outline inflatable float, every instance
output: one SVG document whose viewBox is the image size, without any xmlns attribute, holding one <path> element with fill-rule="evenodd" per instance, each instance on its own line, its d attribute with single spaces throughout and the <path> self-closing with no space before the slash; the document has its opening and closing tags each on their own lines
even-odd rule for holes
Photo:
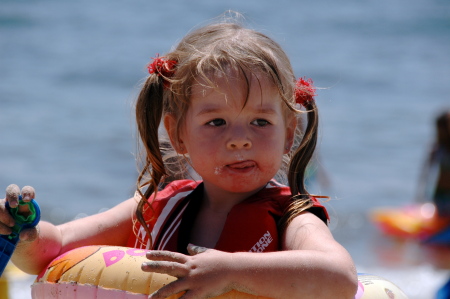
<svg viewBox="0 0 450 299">
<path fill-rule="evenodd" d="M 433 266 L 437 269 L 450 269 L 450 217 L 440 217 L 437 212 L 436 206 L 431 202 L 420 204 L 414 204 L 402 207 L 396 207 L 379 208 L 370 212 L 370 218 L 372 222 L 383 234 L 396 240 L 400 240 L 404 244 L 412 243 L 420 245 L 419 255 L 420 259 Z M 449 281 L 440 288 L 435 297 L 437 299 L 450 298 L 450 279 Z"/>
<path fill-rule="evenodd" d="M 380 208 L 371 211 L 370 216 L 371 221 L 386 235 L 403 239 L 407 239 L 422 242 L 432 242 L 436 239 L 439 239 L 440 244 L 446 241 L 450 245 L 450 233 L 445 234 L 445 230 L 450 226 L 450 219 L 441 217 L 438 217 L 435 205 L 431 203 L 425 203 L 395 208 L 394 207 Z"/>
<path fill-rule="evenodd" d="M 49 299 L 53 298 L 64 299 L 145 299 L 156 290 L 176 279 L 175 277 L 162 274 L 145 272 L 141 271 L 141 264 L 146 261 L 145 250 L 114 246 L 86 246 L 68 252 L 56 258 L 38 276 L 32 286 L 32 299 Z M 375 299 L 390 298 L 403 299 L 407 297 L 396 285 L 378 276 L 367 274 L 358 274 L 358 291 L 354 299 Z M 253 299 L 261 297 L 235 291 L 231 291 L 215 298 Z M 172 299 L 181 297 L 183 293 L 168 297 Z"/>
</svg>

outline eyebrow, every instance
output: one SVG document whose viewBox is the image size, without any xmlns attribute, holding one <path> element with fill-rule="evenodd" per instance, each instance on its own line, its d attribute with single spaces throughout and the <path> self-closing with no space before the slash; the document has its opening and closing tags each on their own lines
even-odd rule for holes
<svg viewBox="0 0 450 299">
<path fill-rule="evenodd" d="M 216 113 L 222 110 L 223 109 L 212 107 L 206 107 L 208 108 L 204 108 L 200 110 L 197 114 L 198 116 L 211 113 Z"/>
<path fill-rule="evenodd" d="M 201 109 L 197 114 L 197 116 L 200 116 L 206 114 L 214 113 L 218 113 L 223 110 L 223 109 L 216 107 L 208 107 Z"/>
<path fill-rule="evenodd" d="M 211 113 L 217 113 L 223 110 L 222 108 L 212 107 L 208 107 L 201 109 L 197 114 L 198 116 Z M 277 113 L 275 109 L 271 108 L 261 108 L 263 107 L 256 109 L 256 113 L 265 114 L 275 114 Z"/>
<path fill-rule="evenodd" d="M 259 113 L 266 114 L 276 114 L 276 110 L 271 108 L 260 108 L 258 109 L 255 110 Z"/>
</svg>

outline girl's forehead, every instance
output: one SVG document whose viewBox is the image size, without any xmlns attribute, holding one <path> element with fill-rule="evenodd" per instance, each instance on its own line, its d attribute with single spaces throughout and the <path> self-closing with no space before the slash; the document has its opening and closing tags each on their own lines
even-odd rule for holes
<svg viewBox="0 0 450 299">
<path fill-rule="evenodd" d="M 192 98 L 210 97 L 213 95 L 218 98 L 222 98 L 226 100 L 244 100 L 244 103 L 251 96 L 259 96 L 262 100 L 276 97 L 279 93 L 273 81 L 266 75 L 250 73 L 248 74 L 239 73 L 234 71 L 227 71 L 229 72 L 214 74 L 207 78 L 196 78 L 192 87 Z"/>
<path fill-rule="evenodd" d="M 236 82 L 233 85 L 233 81 L 226 81 L 224 82 L 218 82 L 217 86 L 213 87 L 200 85 L 200 84 L 193 88 L 193 92 L 188 111 L 194 115 L 208 115 L 211 113 L 216 113 L 228 111 L 239 114 L 245 111 L 250 112 L 258 113 L 277 114 L 283 111 L 282 101 L 277 89 L 270 84 L 258 84 L 254 82 L 246 86 L 242 86 L 241 82 Z"/>
</svg>

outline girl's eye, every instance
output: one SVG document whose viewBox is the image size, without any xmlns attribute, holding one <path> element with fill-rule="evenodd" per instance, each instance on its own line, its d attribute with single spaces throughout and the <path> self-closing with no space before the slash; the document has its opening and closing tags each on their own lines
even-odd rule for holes
<svg viewBox="0 0 450 299">
<path fill-rule="evenodd" d="M 210 122 L 206 123 L 211 126 L 222 126 L 226 124 L 225 120 L 223 119 L 213 119 L 215 120 L 211 120 Z"/>
<path fill-rule="evenodd" d="M 252 124 L 258 126 L 262 127 L 266 126 L 270 124 L 270 122 L 264 119 L 257 119 L 253 121 Z"/>
</svg>

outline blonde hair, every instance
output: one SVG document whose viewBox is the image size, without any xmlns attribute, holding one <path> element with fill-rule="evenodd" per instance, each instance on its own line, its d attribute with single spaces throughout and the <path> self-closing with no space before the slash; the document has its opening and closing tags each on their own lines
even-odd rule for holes
<svg viewBox="0 0 450 299">
<path fill-rule="evenodd" d="M 189 106 L 192 85 L 200 81 L 215 86 L 211 79 L 218 75 L 224 75 L 228 69 L 236 71 L 249 84 L 249 76 L 257 74 L 266 76 L 278 90 L 285 107 L 286 115 L 294 115 L 301 112 L 296 107 L 294 90 L 296 81 L 289 58 L 279 45 L 265 34 L 244 27 L 236 22 L 220 22 L 202 27 L 190 33 L 182 39 L 174 50 L 164 55 L 164 59 L 177 62 L 172 76 L 167 77 L 156 73 L 150 75 L 143 86 L 136 103 L 136 118 L 139 134 L 144 150 L 143 154 L 142 169 L 137 181 L 138 193 L 145 185 L 147 189 L 140 200 L 136 213 L 137 218 L 150 236 L 150 231 L 141 213 L 151 195 L 155 196 L 161 183 L 168 175 L 176 177 L 183 166 L 170 167 L 174 163 L 165 163 L 163 159 L 168 142 L 164 142 L 163 152 L 161 151 L 160 136 L 158 129 L 163 115 L 170 112 L 176 118 L 177 128 L 176 132 L 180 132 Z M 305 104 L 307 116 L 307 123 L 303 137 L 291 157 L 287 178 L 294 200 L 279 224 L 283 230 L 291 220 L 302 211 L 312 206 L 312 202 L 304 184 L 304 176 L 306 167 L 313 154 L 317 139 L 318 115 L 314 100 Z M 173 162 L 174 156 L 168 157 Z"/>
</svg>

